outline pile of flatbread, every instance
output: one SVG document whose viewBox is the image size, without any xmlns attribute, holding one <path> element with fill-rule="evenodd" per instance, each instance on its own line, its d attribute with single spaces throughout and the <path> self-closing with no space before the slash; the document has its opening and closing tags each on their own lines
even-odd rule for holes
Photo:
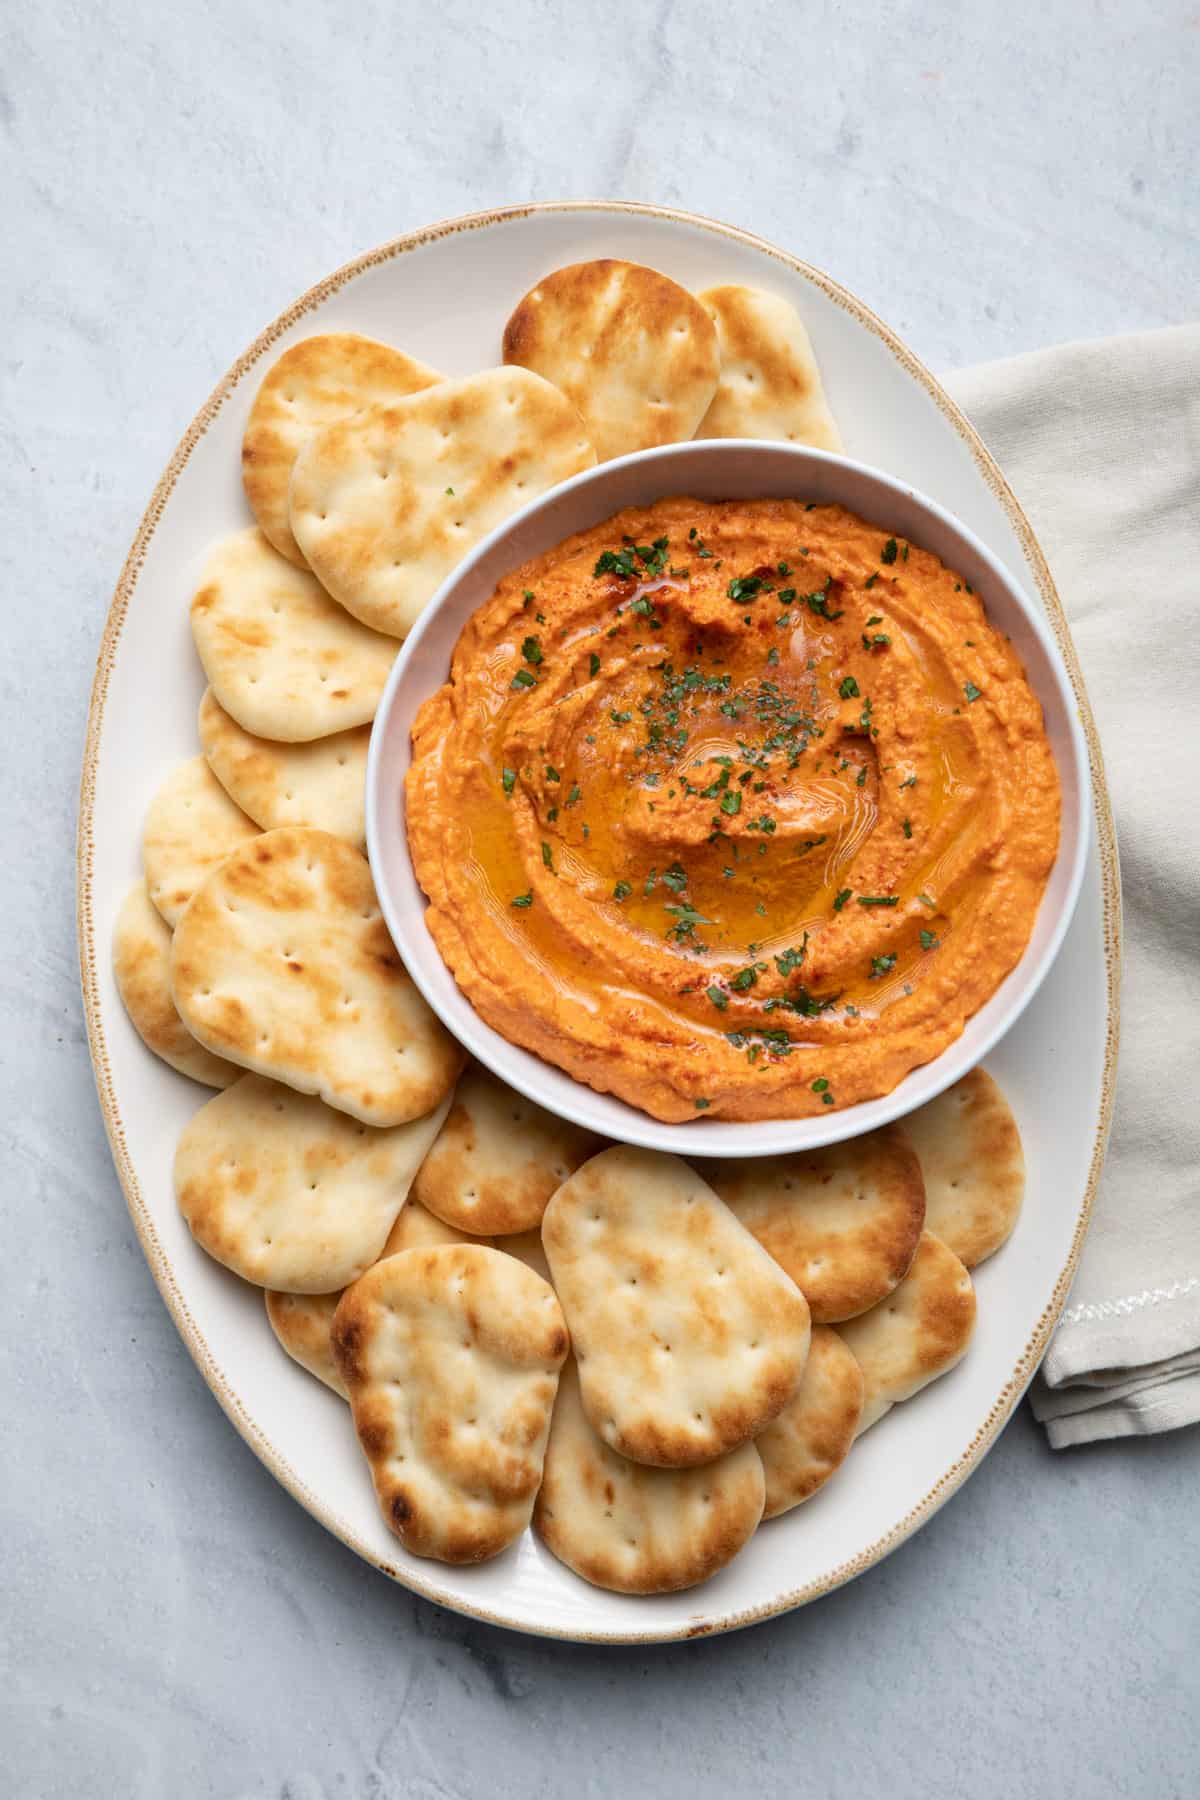
<svg viewBox="0 0 1200 1800">
<path fill-rule="evenodd" d="M 243 442 L 243 481 L 256 523 L 214 549 L 190 605 L 194 643 L 208 683 L 198 714 L 199 753 L 163 780 L 143 823 L 143 873 L 116 919 L 113 960 L 123 1002 L 147 1046 L 184 1075 L 217 1090 L 181 1133 L 174 1170 L 178 1203 L 198 1245 L 265 1295 L 270 1326 L 293 1359 L 347 1400 L 386 1523 L 412 1553 L 463 1564 L 498 1555 L 531 1523 L 550 1551 L 588 1581 L 629 1594 L 672 1591 L 702 1581 L 731 1560 L 761 1523 L 806 1501 L 837 1471 L 858 1434 L 962 1358 L 976 1305 L 969 1271 L 1011 1232 L 1025 1184 L 1017 1127 L 995 1084 L 980 1070 L 899 1126 L 808 1155 L 692 1167 L 670 1156 L 602 1144 L 472 1067 L 418 994 L 388 937 L 364 850 L 364 773 L 370 726 L 398 645 L 444 578 L 479 537 L 526 501 L 600 459 L 693 436 L 776 438 L 840 448 L 802 321 L 783 300 L 735 286 L 694 295 L 644 266 L 601 260 L 552 272 L 520 301 L 506 326 L 500 367 L 452 380 L 381 343 L 343 332 L 302 339 L 279 357 L 257 392 Z"/>
</svg>

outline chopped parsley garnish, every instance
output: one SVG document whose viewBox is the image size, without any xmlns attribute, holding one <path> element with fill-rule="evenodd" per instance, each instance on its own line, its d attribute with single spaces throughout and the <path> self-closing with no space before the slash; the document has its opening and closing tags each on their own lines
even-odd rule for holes
<svg viewBox="0 0 1200 1800">
<path fill-rule="evenodd" d="M 597 674 L 601 666 L 601 660 L 598 654 L 593 651 L 590 653 L 589 662 L 589 677 L 594 678 Z"/>
<path fill-rule="evenodd" d="M 626 548 L 619 551 L 605 550 L 599 556 L 594 568 L 594 576 L 599 577 L 606 574 L 614 574 L 623 579 L 635 579 L 638 572 L 635 565 L 633 550 Z"/>
<path fill-rule="evenodd" d="M 878 572 L 873 572 L 867 579 L 864 584 L 864 589 L 869 590 L 875 585 L 879 578 Z"/>
<path fill-rule="evenodd" d="M 730 580 L 727 590 L 728 599 L 736 602 L 753 599 L 762 589 L 764 584 L 762 577 L 751 575 Z"/>
<path fill-rule="evenodd" d="M 525 893 L 525 894 L 514 897 L 510 903 L 513 908 L 528 908 L 532 906 L 533 900 L 532 890 Z"/>
<path fill-rule="evenodd" d="M 924 951 L 928 951 L 938 946 L 939 940 L 933 932 L 926 929 L 921 929 L 919 936 L 921 947 Z"/>
<path fill-rule="evenodd" d="M 871 960 L 871 970 L 869 979 L 874 980 L 882 978 L 896 965 L 897 957 L 895 953 L 873 956 Z"/>
<path fill-rule="evenodd" d="M 982 696 L 982 691 L 968 680 L 964 685 L 964 693 L 968 703 L 972 703 Z"/>
<path fill-rule="evenodd" d="M 814 613 L 825 618 L 831 622 L 843 616 L 842 611 L 831 611 L 829 607 L 828 592 L 830 585 L 827 581 L 825 588 L 809 594 L 804 598 L 810 610 Z"/>
<path fill-rule="evenodd" d="M 661 879 L 673 892 L 680 893 L 686 887 L 688 879 L 686 872 L 677 860 L 663 874 Z"/>
<path fill-rule="evenodd" d="M 902 790 L 913 787 L 917 784 L 918 777 L 913 773 L 899 784 L 899 788 Z"/>
<path fill-rule="evenodd" d="M 511 687 L 515 689 L 527 689 L 536 685 L 535 677 L 526 669 L 518 669 L 511 682 Z"/>
<path fill-rule="evenodd" d="M 741 992 L 747 990 L 758 982 L 759 966 L 751 964 L 740 970 L 730 981 L 730 986 L 733 990 Z"/>
<path fill-rule="evenodd" d="M 862 642 L 865 649 L 870 650 L 877 647 L 887 647 L 892 642 L 889 635 L 876 633 L 869 636 L 864 632 L 862 636 Z"/>
<path fill-rule="evenodd" d="M 773 666 L 778 664 L 780 659 L 778 649 L 772 646 L 768 652 L 767 660 L 768 664 Z"/>
<path fill-rule="evenodd" d="M 610 719 L 616 725 L 621 725 L 630 722 L 633 714 L 629 711 L 616 711 L 614 710 L 610 712 Z"/>
<path fill-rule="evenodd" d="M 838 892 L 834 899 L 833 904 L 834 910 L 840 912 L 852 895 L 853 890 L 850 888 L 844 888 Z"/>
<path fill-rule="evenodd" d="M 581 789 L 578 783 L 572 785 L 572 787 L 568 795 L 566 803 L 568 808 L 578 803 L 581 798 Z"/>
<path fill-rule="evenodd" d="M 866 622 L 868 627 L 882 623 L 883 619 L 882 615 L 872 615 Z"/>
<path fill-rule="evenodd" d="M 522 654 L 526 662 L 536 666 L 541 664 L 544 660 L 539 640 L 536 636 L 530 636 L 525 638 L 522 645 Z"/>
<path fill-rule="evenodd" d="M 523 602 L 526 607 L 534 601 L 535 597 L 534 590 L 523 590 Z"/>
<path fill-rule="evenodd" d="M 864 907 L 879 907 L 892 908 L 897 906 L 899 902 L 899 896 L 859 896 L 857 904 Z"/>
<path fill-rule="evenodd" d="M 547 782 L 558 783 L 561 779 L 560 772 L 551 765 L 545 765 L 545 775 Z"/>
<path fill-rule="evenodd" d="M 694 933 L 695 926 L 715 923 L 698 912 L 690 904 L 682 903 L 677 905 L 667 904 L 663 909 L 675 918 L 676 923 L 668 929 L 667 935 L 682 943 Z"/>
<path fill-rule="evenodd" d="M 700 1111 L 708 1109 L 711 1105 L 711 1100 L 707 1098 L 698 1098 L 693 1101 L 694 1110 Z"/>
<path fill-rule="evenodd" d="M 545 841 L 541 841 L 541 853 L 543 864 L 547 869 L 553 870 L 553 854 L 551 845 Z"/>
<path fill-rule="evenodd" d="M 911 839 L 913 835 L 913 828 L 910 818 L 905 818 L 902 822 L 902 828 L 905 839 Z"/>
<path fill-rule="evenodd" d="M 860 691 L 856 679 L 852 676 L 845 676 L 841 682 L 839 688 L 839 694 L 842 699 L 847 699 L 858 697 Z"/>
<path fill-rule="evenodd" d="M 615 884 L 612 897 L 618 902 L 624 901 L 632 891 L 630 884 L 622 880 Z"/>
<path fill-rule="evenodd" d="M 721 812 L 731 816 L 740 813 L 742 801 L 741 792 L 734 790 L 723 792 L 720 803 Z"/>
<path fill-rule="evenodd" d="M 502 786 L 505 794 L 509 796 L 513 792 L 516 780 L 516 771 L 506 767 L 502 769 Z"/>
<path fill-rule="evenodd" d="M 454 489 L 452 486 L 448 486 L 445 490 L 445 494 L 449 496 L 454 496 Z"/>
<path fill-rule="evenodd" d="M 882 549 L 880 559 L 883 564 L 887 565 L 894 564 L 897 558 L 898 550 L 898 542 L 894 537 L 888 539 Z"/>
<path fill-rule="evenodd" d="M 818 1077 L 811 1084 L 812 1091 L 816 1093 L 825 1093 L 829 1088 L 829 1082 L 827 1078 L 822 1077 Z"/>
<path fill-rule="evenodd" d="M 807 951 L 808 934 L 806 931 L 799 946 L 793 946 L 774 958 L 776 969 L 785 980 L 797 969 L 803 965 Z"/>
<path fill-rule="evenodd" d="M 728 995 L 720 988 L 711 984 L 706 990 L 707 999 L 719 1010 L 725 1010 L 728 1005 Z"/>
</svg>

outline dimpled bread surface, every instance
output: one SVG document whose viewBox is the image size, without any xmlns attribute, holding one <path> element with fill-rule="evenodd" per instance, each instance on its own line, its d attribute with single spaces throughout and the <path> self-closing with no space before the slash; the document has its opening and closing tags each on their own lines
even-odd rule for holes
<svg viewBox="0 0 1200 1800">
<path fill-rule="evenodd" d="M 118 990 L 131 1021 L 148 1048 L 179 1072 L 209 1087 L 224 1088 L 239 1077 L 241 1070 L 200 1046 L 183 1025 L 172 999 L 169 979 L 171 932 L 158 910 L 151 904 L 144 879 L 131 888 L 118 914 L 113 937 L 113 964 Z"/>
<path fill-rule="evenodd" d="M 542 1476 L 543 1458 L 561 1367 L 570 1345 L 561 1309 L 550 1287 L 515 1258 L 475 1245 L 446 1245 L 403 1251 L 378 1263 L 343 1295 L 334 1318 L 331 1336 L 340 1373 L 349 1391 L 356 1431 L 368 1462 L 384 1521 L 411 1553 L 452 1563 L 477 1563 L 502 1552 L 527 1527 Z"/>
<path fill-rule="evenodd" d="M 592 1584 L 622 1593 L 648 1594 L 678 1591 L 706 1580 L 731 1561 L 750 1538 L 763 1515 L 764 1473 L 755 1445 L 746 1444 L 701 1467 L 682 1469 L 653 1468 L 622 1457 L 597 1435 L 584 1412 L 573 1358 L 562 1371 L 546 1454 L 543 1481 L 534 1509 L 533 1526 L 552 1554 Z"/>
<path fill-rule="evenodd" d="M 1011 1109 L 993 1078 L 983 1068 L 977 1068 L 933 1100 L 907 1117 L 905 1123 L 921 1160 L 927 1195 L 927 1225 L 971 1269 L 996 1252 L 1008 1239 L 1019 1217 L 1025 1190 L 1025 1167 L 1021 1140 Z"/>
<path fill-rule="evenodd" d="M 289 488 L 293 466 L 300 449 L 316 430 L 371 405 L 388 404 L 435 384 L 441 378 L 436 372 L 393 347 L 353 333 L 314 334 L 290 346 L 271 367 L 260 386 L 250 413 L 242 445 L 242 476 L 246 495 L 260 527 L 275 549 L 297 566 L 305 567 L 303 555 L 291 532 L 288 517 Z"/>
<path fill-rule="evenodd" d="M 389 1127 L 426 1114 L 449 1092 L 462 1066 L 463 1054 L 426 1005 L 397 956 L 383 922 L 367 861 L 356 849 L 328 833 L 287 826 L 261 836 L 224 862 L 194 898 L 178 925 L 172 947 L 172 984 L 176 1004 L 188 1029 L 213 1052 L 295 1088 L 374 1126 Z"/>
<path fill-rule="evenodd" d="M 212 773 L 203 756 L 197 756 L 176 767 L 159 788 L 148 807 L 143 827 L 142 856 L 148 896 L 167 924 L 174 929 L 194 892 L 230 852 L 258 835 L 258 827 L 234 803 Z"/>
<path fill-rule="evenodd" d="M 376 1261 L 407 1195 L 413 1177 L 444 1116 L 445 1104 L 424 1117 L 383 1131 L 368 1127 L 310 1097 L 258 1076 L 245 1075 L 195 1114 L 180 1136 L 174 1161 L 177 1203 L 196 1240 L 210 1255 L 253 1284 L 293 1293 L 329 1293 L 348 1284 Z"/>
<path fill-rule="evenodd" d="M 596 457 L 577 412 L 556 388 L 526 370 L 500 368 L 442 383 L 393 406 L 376 408 L 330 426 L 310 439 L 296 460 L 290 492 L 290 525 L 311 567 L 350 614 L 375 630 L 403 639 L 439 586 L 477 541 L 519 508 L 562 480 L 594 464 Z"/>
<path fill-rule="evenodd" d="M 223 709 L 248 733 L 276 742 L 305 742 L 357 727 L 372 720 L 396 655 L 395 642 L 363 626 L 335 602 L 311 573 L 296 568 L 277 553 L 257 529 L 251 528 L 222 541 L 210 554 L 189 610 L 194 643 L 210 687 Z"/>
<path fill-rule="evenodd" d="M 765 1518 L 772 1518 L 811 1498 L 842 1465 L 857 1433 L 865 1396 L 864 1375 L 853 1354 L 832 1327 L 817 1325 L 813 1329 L 806 1370 L 795 1396 L 755 1442 L 763 1463 L 766 1485 Z"/>
<path fill-rule="evenodd" d="M 600 1146 L 597 1137 L 549 1113 L 476 1065 L 468 1069 L 459 1082 L 450 1114 L 420 1172 L 416 1192 L 422 1203 L 446 1222 L 466 1231 L 497 1235 L 523 1232 L 539 1226 L 548 1200 L 565 1179 Z"/>
<path fill-rule="evenodd" d="M 237 806 L 264 831 L 286 825 L 307 825 L 331 832 L 362 848 L 365 843 L 365 778 L 371 726 L 364 725 L 305 743 L 287 744 L 253 736 L 226 713 L 209 688 L 201 701 L 198 723 L 201 743 L 208 765 Z"/>
<path fill-rule="evenodd" d="M 506 324 L 503 340 L 503 361 L 537 371 L 563 391 L 580 413 L 600 460 L 690 438 L 716 393 L 720 362 L 716 331 L 707 312 L 694 296 L 657 270 L 621 260 L 603 259 L 562 267 L 545 276 L 522 299 Z"/>
<path fill-rule="evenodd" d="M 799 443 L 839 453 L 843 448 L 841 437 L 825 398 L 821 378 L 806 328 L 794 306 L 774 295 L 742 286 L 726 285 L 707 289 L 697 297 L 715 324 L 720 347 L 721 371 L 716 394 L 696 433 L 697 438 L 757 438 Z"/>
<path fill-rule="evenodd" d="M 620 1146 L 599 1153 L 575 1172 L 553 1197 L 543 1218 L 543 1242 L 577 1355 L 584 1410 L 604 1442 L 635 1461 L 671 1468 L 707 1462 L 757 1435 L 786 1405 L 798 1387 L 809 1348 L 809 1308 L 797 1287 L 687 1164 L 661 1153 Z"/>
<path fill-rule="evenodd" d="M 880 1419 L 893 1405 L 908 1399 L 957 1364 L 967 1351 L 976 1318 L 976 1297 L 969 1273 L 949 1248 L 928 1230 L 923 1235 L 909 1272 L 892 1294 L 867 1312 L 837 1327 L 862 1369 L 865 1384 L 863 1409 L 858 1426 L 859 1435 Z"/>
<path fill-rule="evenodd" d="M 715 1164 L 711 1183 L 745 1226 L 789 1274 L 805 1294 L 815 1323 L 832 1323 L 861 1313 L 890 1293 L 906 1273 L 916 1251 L 925 1219 L 925 1192 L 920 1163 L 901 1127 L 892 1126 L 818 1150 Z"/>
</svg>

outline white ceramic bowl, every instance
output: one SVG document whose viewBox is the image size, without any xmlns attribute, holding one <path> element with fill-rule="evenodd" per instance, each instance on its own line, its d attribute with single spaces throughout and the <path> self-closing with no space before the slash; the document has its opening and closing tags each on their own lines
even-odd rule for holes
<svg viewBox="0 0 1200 1800">
<path fill-rule="evenodd" d="M 1003 566 L 965 526 L 927 497 L 867 465 L 799 446 L 746 440 L 710 440 L 636 453 L 584 472 L 531 504 L 482 541 L 442 585 L 398 655 L 375 720 L 367 773 L 368 849 L 384 915 L 403 960 L 431 1007 L 474 1056 L 513 1087 L 550 1110 L 615 1140 L 701 1157 L 781 1153 L 842 1140 L 900 1117 L 932 1098 L 978 1063 L 1019 1018 L 1045 976 L 1066 933 L 1082 884 L 1091 812 L 1086 751 L 1068 678 L 1042 614 Z M 788 497 L 842 503 L 882 528 L 936 554 L 979 592 L 992 624 L 1010 637 L 1042 706 L 1062 785 L 1062 829 L 1058 853 L 1025 954 L 957 1040 L 883 1097 L 816 1117 L 744 1123 L 702 1119 L 666 1124 L 609 1095 L 598 1093 L 501 1036 L 481 1019 L 449 973 L 425 924 L 425 899 L 413 873 L 405 830 L 404 777 L 411 760 L 411 725 L 421 703 L 445 681 L 460 631 L 507 571 L 628 506 L 684 493 L 708 500 Z"/>
</svg>

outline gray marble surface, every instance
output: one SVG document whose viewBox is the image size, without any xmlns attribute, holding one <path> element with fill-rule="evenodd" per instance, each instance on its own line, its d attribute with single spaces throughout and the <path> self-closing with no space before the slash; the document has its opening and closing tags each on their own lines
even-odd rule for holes
<svg viewBox="0 0 1200 1800">
<path fill-rule="evenodd" d="M 436 217 L 527 197 L 629 197 L 676 203 L 743 223 L 838 273 L 938 367 L 1195 315 L 1200 273 L 1195 223 L 1200 20 L 1194 0 L 1011 0 L 1002 8 L 907 0 L 799 5 L 447 0 L 440 6 L 71 3 L 5 10 L 0 95 L 5 236 L 2 445 L 9 651 L 0 670 L 5 720 L 3 951 L 0 968 L 4 1264 L 0 1791 L 14 1796 L 245 1797 L 704 1796 L 1182 1796 L 1196 1793 L 1200 1758 L 1199 1433 L 1052 1455 L 1024 1408 L 975 1478 L 919 1536 L 864 1579 L 808 1610 L 735 1637 L 642 1653 L 560 1647 L 478 1627 L 415 1601 L 360 1564 L 277 1488 L 225 1422 L 172 1330 L 129 1228 L 93 1098 L 77 990 L 72 893 L 77 772 L 92 663 L 113 581 L 154 479 L 199 400 L 254 332 L 307 283 L 361 249 Z"/>
</svg>

